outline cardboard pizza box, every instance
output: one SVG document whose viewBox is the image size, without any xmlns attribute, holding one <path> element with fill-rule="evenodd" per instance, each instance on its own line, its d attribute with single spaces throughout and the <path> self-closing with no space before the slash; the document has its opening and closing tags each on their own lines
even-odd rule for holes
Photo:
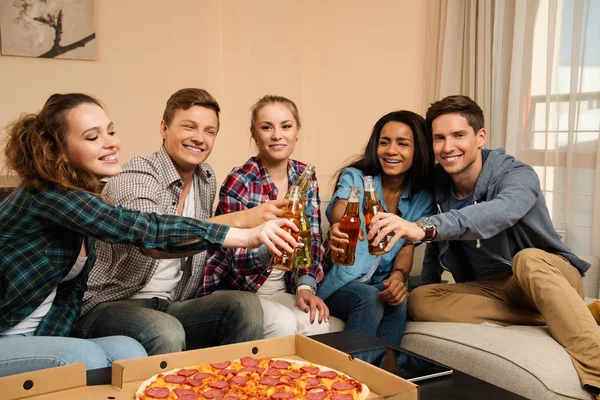
<svg viewBox="0 0 600 400">
<path fill-rule="evenodd" d="M 157 373 L 168 371 L 172 369 L 236 359 L 246 356 L 252 356 L 257 358 L 274 357 L 303 360 L 335 369 L 348 375 L 369 387 L 372 399 L 401 400 L 415 400 L 419 398 L 418 386 L 388 372 L 357 359 L 353 359 L 347 354 L 304 336 L 298 335 L 249 342 L 129 360 L 122 360 L 112 364 L 112 385 L 86 386 L 86 375 L 83 365 L 73 365 L 16 375 L 0 379 L 1 397 L 7 400 L 27 398 L 33 400 L 67 400 L 74 399 L 131 400 L 141 383 Z"/>
</svg>

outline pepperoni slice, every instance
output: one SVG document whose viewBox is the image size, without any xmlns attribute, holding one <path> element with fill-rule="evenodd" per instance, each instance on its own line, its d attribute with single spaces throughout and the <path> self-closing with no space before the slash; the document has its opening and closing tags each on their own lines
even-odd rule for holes
<svg viewBox="0 0 600 400">
<path fill-rule="evenodd" d="M 296 371 L 291 371 L 293 372 L 287 372 L 283 374 L 287 376 L 288 376 L 293 379 L 297 379 L 302 375 L 301 373 Z"/>
<path fill-rule="evenodd" d="M 280 376 L 281 374 L 281 373 L 278 369 L 272 368 L 266 369 L 265 376 Z"/>
<path fill-rule="evenodd" d="M 324 385 L 309 385 L 311 386 L 307 386 L 306 389 L 307 391 L 312 390 L 321 389 L 319 390 L 327 391 L 327 387 Z"/>
<path fill-rule="evenodd" d="M 305 366 L 301 368 L 301 370 L 307 373 L 315 375 L 319 373 L 320 372 L 319 368 L 315 367 Z"/>
<path fill-rule="evenodd" d="M 229 361 L 224 361 L 226 362 L 214 363 L 210 363 L 210 364 L 213 368 L 221 370 L 226 368 L 232 363 Z"/>
<path fill-rule="evenodd" d="M 229 375 L 227 374 L 237 375 L 238 371 L 231 369 L 224 369 L 219 371 L 219 375 L 223 375 L 224 376 Z"/>
<path fill-rule="evenodd" d="M 260 379 L 259 384 L 267 385 L 269 386 L 273 385 L 278 382 L 279 382 L 279 379 L 267 376 Z"/>
<path fill-rule="evenodd" d="M 331 396 L 331 400 L 352 400 L 355 398 L 350 394 L 337 394 Z"/>
<path fill-rule="evenodd" d="M 209 390 L 203 393 L 202 392 L 202 396 L 208 399 L 221 398 L 225 396 L 225 392 L 221 390 L 216 390 L 212 389 L 214 390 Z"/>
<path fill-rule="evenodd" d="M 246 376 L 235 376 L 231 378 L 231 382 L 233 382 L 241 386 L 244 386 L 248 380 L 250 378 Z"/>
<path fill-rule="evenodd" d="M 216 381 L 208 384 L 208 386 L 209 386 L 216 389 L 223 389 L 229 387 L 229 383 L 225 381 Z"/>
<path fill-rule="evenodd" d="M 146 390 L 146 395 L 149 397 L 160 399 L 161 398 L 166 398 L 170 395 L 170 391 L 168 388 L 156 387 L 151 387 Z"/>
<path fill-rule="evenodd" d="M 186 381 L 186 377 L 178 375 L 170 374 L 172 375 L 167 375 L 163 378 L 165 382 L 172 383 L 182 383 Z"/>
<path fill-rule="evenodd" d="M 326 397 L 327 393 L 325 392 L 309 392 L 305 394 L 305 399 L 308 400 L 322 400 Z"/>
<path fill-rule="evenodd" d="M 256 369 L 255 373 L 256 372 L 260 375 L 262 375 L 265 370 L 265 368 L 256 368 Z"/>
<path fill-rule="evenodd" d="M 317 377 L 322 378 L 324 378 L 333 379 L 337 377 L 337 373 L 334 371 L 325 371 L 318 374 Z"/>
<path fill-rule="evenodd" d="M 277 392 L 270 396 L 270 399 L 292 399 L 294 396 L 294 394 L 290 392 Z"/>
<path fill-rule="evenodd" d="M 198 372 L 194 377 L 195 380 L 200 380 L 205 379 L 205 378 L 210 376 L 214 376 L 213 374 L 209 373 L 202 372 Z"/>
<path fill-rule="evenodd" d="M 287 369 L 292 365 L 289 362 L 281 360 L 277 360 L 272 366 L 272 368 L 283 369 Z"/>
<path fill-rule="evenodd" d="M 307 377 L 302 379 L 307 382 L 310 385 L 317 385 L 320 383 L 320 379 L 315 377 Z"/>
<path fill-rule="evenodd" d="M 198 379 L 188 379 L 183 383 L 194 387 L 198 387 L 202 385 L 202 381 Z"/>
<path fill-rule="evenodd" d="M 354 388 L 354 385 L 351 384 L 346 382 L 334 382 L 332 386 L 333 389 L 341 391 L 346 390 L 350 390 Z"/>
<path fill-rule="evenodd" d="M 259 361 L 251 357 L 243 357 L 241 360 L 241 362 L 244 367 L 255 367 L 259 365 Z"/>
<path fill-rule="evenodd" d="M 181 396 L 176 400 L 198 400 L 196 396 L 193 394 L 187 394 L 185 395 Z"/>
<path fill-rule="evenodd" d="M 177 388 L 173 390 L 174 393 L 181 397 L 181 396 L 188 395 L 188 394 L 195 395 L 195 392 L 191 389 Z"/>
<path fill-rule="evenodd" d="M 291 384 L 287 382 L 279 381 L 275 383 L 271 386 L 281 386 L 285 385 L 291 387 Z"/>
<path fill-rule="evenodd" d="M 183 369 L 177 372 L 177 375 L 184 376 L 184 377 L 188 377 L 193 375 L 197 373 L 199 371 L 195 370 Z"/>
</svg>

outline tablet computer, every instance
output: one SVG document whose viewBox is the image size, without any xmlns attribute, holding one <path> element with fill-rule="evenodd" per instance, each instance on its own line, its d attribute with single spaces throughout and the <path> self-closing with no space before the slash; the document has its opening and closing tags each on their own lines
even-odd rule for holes
<svg viewBox="0 0 600 400">
<path fill-rule="evenodd" d="M 452 374 L 453 370 L 449 367 L 395 346 L 391 346 L 384 347 L 378 347 L 349 353 L 354 357 L 361 359 L 411 382 L 416 382 L 448 375 Z"/>
</svg>

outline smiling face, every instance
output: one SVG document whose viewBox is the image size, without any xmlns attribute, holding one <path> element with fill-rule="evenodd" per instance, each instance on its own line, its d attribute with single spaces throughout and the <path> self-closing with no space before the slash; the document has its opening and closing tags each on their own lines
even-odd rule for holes
<svg viewBox="0 0 600 400">
<path fill-rule="evenodd" d="M 414 150 L 414 138 L 413 133 L 409 126 L 400 122 L 393 121 L 385 124 L 381 131 L 377 149 L 377 155 L 384 174 L 391 177 L 397 177 L 406 174 L 411 167 L 413 162 Z"/>
<path fill-rule="evenodd" d="M 164 140 L 164 146 L 180 175 L 187 174 L 194 171 L 197 166 L 206 161 L 212 150 L 219 128 L 219 122 L 218 117 L 215 111 L 211 109 L 199 106 L 193 106 L 186 110 L 180 109 L 176 111 L 170 124 L 168 125 L 163 121 L 161 121 L 161 135 Z"/>
<path fill-rule="evenodd" d="M 257 144 L 259 156 L 267 163 L 287 162 L 294 150 L 298 134 L 299 126 L 290 109 L 286 104 L 278 103 L 271 103 L 262 107 L 257 113 L 257 117 L 253 124 L 252 135 Z"/>
<path fill-rule="evenodd" d="M 66 141 L 66 157 L 70 163 L 93 174 L 99 179 L 115 175 L 120 172 L 119 159 L 120 141 L 116 135 L 113 124 L 108 117 L 103 109 L 95 104 L 87 103 L 78 106 L 67 113 L 68 135 Z"/>
<path fill-rule="evenodd" d="M 436 160 L 449 175 L 456 181 L 464 177 L 478 178 L 482 165 L 481 149 L 485 143 L 486 137 L 486 131 L 482 128 L 476 133 L 469 124 L 466 118 L 459 114 L 443 114 L 432 121 L 433 147 Z"/>
</svg>

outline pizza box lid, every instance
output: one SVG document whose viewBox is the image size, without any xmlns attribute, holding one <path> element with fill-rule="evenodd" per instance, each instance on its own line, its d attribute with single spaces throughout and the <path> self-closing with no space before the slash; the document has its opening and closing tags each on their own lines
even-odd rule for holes
<svg viewBox="0 0 600 400">
<path fill-rule="evenodd" d="M 79 364 L 43 370 L 0 378 L 3 395 L 8 400 L 25 398 L 38 400 L 81 399 L 131 400 L 141 383 L 157 373 L 168 371 L 172 369 L 236 359 L 246 356 L 261 357 L 274 357 L 304 360 L 340 371 L 367 385 L 372 393 L 371 399 L 385 398 L 387 400 L 415 400 L 419 398 L 418 386 L 401 378 L 314 340 L 301 335 L 268 339 L 182 352 L 114 362 L 112 369 L 112 385 L 86 386 L 86 375 L 84 366 Z"/>
</svg>

